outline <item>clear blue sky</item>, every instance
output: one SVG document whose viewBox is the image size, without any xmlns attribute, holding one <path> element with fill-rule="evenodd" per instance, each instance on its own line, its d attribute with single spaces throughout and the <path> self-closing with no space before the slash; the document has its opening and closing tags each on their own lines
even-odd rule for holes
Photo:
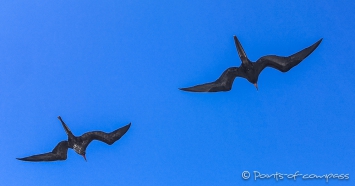
<svg viewBox="0 0 355 186">
<path fill-rule="evenodd" d="M 1 185 L 201 185 L 326 185 L 325 180 L 255 180 L 242 180 L 242 171 L 258 171 L 265 174 L 284 173 L 318 174 L 346 173 L 350 175 L 349 181 L 331 179 L 327 185 L 354 185 L 355 145 L 354 141 L 355 69 L 354 57 L 355 3 L 351 1 L 331 1 L 323 2 L 314 0 L 286 1 L 153 1 L 68 1 L 54 2 L 13 0 L 2 2 L 0 8 L 0 102 L 1 134 L 0 173 Z M 231 92 L 209 93 L 191 93 L 178 90 L 178 88 L 213 81 L 228 67 L 237 66 L 241 63 L 234 46 L 233 35 L 237 35 L 250 59 L 254 61 L 266 54 L 290 55 L 324 38 L 319 47 L 300 64 L 285 74 L 270 68 L 264 70 L 259 77 L 259 91 L 245 79 L 237 78 Z M 87 163 L 70 148 L 67 161 L 36 163 L 18 161 L 17 158 L 51 151 L 59 141 L 68 139 L 58 119 L 59 114 L 76 136 L 92 130 L 112 131 L 131 122 L 132 126 L 125 136 L 111 146 L 95 141 L 87 149 Z"/>
</svg>

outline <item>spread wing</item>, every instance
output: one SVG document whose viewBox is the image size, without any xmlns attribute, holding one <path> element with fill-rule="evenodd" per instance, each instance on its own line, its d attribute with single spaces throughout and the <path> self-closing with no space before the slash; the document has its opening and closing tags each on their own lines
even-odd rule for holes
<svg viewBox="0 0 355 186">
<path fill-rule="evenodd" d="M 110 145 L 117 141 L 118 140 L 127 132 L 131 125 L 131 123 L 129 123 L 129 124 L 110 133 L 106 133 L 101 131 L 96 131 L 88 132 L 79 137 L 83 142 L 83 148 L 86 149 L 86 148 L 92 140 L 98 140 L 104 142 L 109 145 Z"/>
<path fill-rule="evenodd" d="M 231 67 L 224 71 L 222 74 L 216 81 L 199 85 L 194 86 L 186 88 L 179 88 L 180 90 L 194 92 L 212 92 L 227 91 L 231 90 L 234 80 L 237 77 L 245 77 L 245 73 L 242 71 L 237 67 Z"/>
<path fill-rule="evenodd" d="M 274 55 L 270 55 L 262 57 L 255 62 L 254 67 L 255 69 L 256 67 L 256 72 L 259 74 L 266 67 L 271 67 L 276 69 L 282 72 L 286 72 L 290 70 L 293 67 L 297 65 L 314 51 L 318 46 L 321 43 L 322 39 L 321 39 L 309 47 L 308 47 L 292 55 L 287 57 L 283 57 Z"/>
<path fill-rule="evenodd" d="M 66 160 L 67 158 L 68 142 L 66 141 L 62 141 L 57 144 L 57 145 L 52 151 L 52 152 L 41 154 L 31 156 L 23 158 L 17 158 L 18 160 L 27 161 L 36 161 L 34 162 L 43 161 L 53 161 L 62 160 Z"/>
</svg>

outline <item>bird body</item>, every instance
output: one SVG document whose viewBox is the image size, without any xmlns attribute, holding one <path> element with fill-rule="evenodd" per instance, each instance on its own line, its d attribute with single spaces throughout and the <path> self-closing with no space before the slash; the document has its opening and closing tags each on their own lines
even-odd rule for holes
<svg viewBox="0 0 355 186">
<path fill-rule="evenodd" d="M 287 72 L 293 67 L 297 65 L 304 59 L 312 53 L 318 46 L 321 43 L 322 39 L 321 39 L 312 45 L 290 56 L 286 57 L 271 55 L 264 56 L 260 58 L 255 62 L 250 61 L 247 56 L 241 44 L 236 36 L 234 36 L 234 39 L 238 54 L 242 62 L 239 67 L 231 67 L 224 71 L 220 77 L 216 81 L 186 88 L 180 88 L 180 90 L 195 92 L 212 92 L 227 91 L 231 90 L 235 77 L 241 77 L 247 79 L 251 83 L 258 89 L 257 81 L 259 76 L 263 69 L 267 67 L 271 67 L 276 69 L 282 72 Z"/>
<path fill-rule="evenodd" d="M 70 130 L 64 122 L 60 116 L 58 118 L 61 122 L 64 129 L 68 136 L 68 140 L 59 142 L 55 148 L 50 152 L 42 154 L 35 155 L 23 158 L 17 158 L 18 160 L 27 161 L 46 161 L 67 160 L 67 152 L 68 148 L 73 149 L 78 154 L 83 156 L 86 161 L 86 149 L 90 142 L 94 140 L 98 140 L 104 142 L 109 145 L 111 145 L 118 140 L 127 132 L 130 127 L 131 123 L 110 133 L 106 133 L 101 131 L 94 131 L 85 133 L 80 136 L 74 136 Z"/>
</svg>

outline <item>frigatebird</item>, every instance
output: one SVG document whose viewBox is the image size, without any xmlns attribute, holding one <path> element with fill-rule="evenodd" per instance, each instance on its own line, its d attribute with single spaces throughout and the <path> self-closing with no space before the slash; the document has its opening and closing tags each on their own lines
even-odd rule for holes
<svg viewBox="0 0 355 186">
<path fill-rule="evenodd" d="M 186 88 L 178 88 L 181 90 L 195 92 L 209 92 L 230 91 L 235 78 L 237 77 L 241 77 L 245 78 L 256 87 L 258 91 L 258 86 L 257 84 L 259 75 L 263 69 L 267 67 L 271 67 L 276 69 L 282 72 L 287 72 L 292 68 L 297 65 L 314 51 L 318 46 L 321 43 L 322 39 L 318 40 L 317 42 L 310 46 L 294 54 L 287 57 L 278 56 L 274 55 L 270 55 L 264 56 L 260 58 L 255 62 L 250 61 L 247 56 L 241 44 L 236 36 L 234 36 L 234 39 L 237 50 L 242 63 L 239 67 L 231 67 L 224 71 L 220 77 L 216 81 Z"/>
<path fill-rule="evenodd" d="M 68 140 L 63 141 L 59 142 L 55 148 L 50 152 L 42 154 L 35 155 L 23 158 L 17 158 L 18 160 L 27 161 L 36 161 L 34 162 L 43 161 L 48 161 L 67 160 L 67 154 L 68 148 L 72 148 L 74 151 L 80 155 L 82 155 L 86 162 L 86 149 L 89 144 L 92 140 L 98 140 L 104 142 L 109 145 L 111 145 L 118 140 L 127 132 L 130 127 L 131 123 L 110 133 L 106 133 L 101 131 L 94 131 L 85 133 L 78 137 L 74 136 L 68 127 L 64 122 L 60 116 L 58 116 L 59 121 L 60 120 L 63 127 L 65 131 L 68 136 Z"/>
</svg>

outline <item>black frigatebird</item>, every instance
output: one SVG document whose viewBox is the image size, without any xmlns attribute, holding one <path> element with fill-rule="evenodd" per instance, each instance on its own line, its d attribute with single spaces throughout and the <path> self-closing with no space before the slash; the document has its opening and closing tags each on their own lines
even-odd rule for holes
<svg viewBox="0 0 355 186">
<path fill-rule="evenodd" d="M 60 120 L 65 131 L 68 136 L 68 140 L 59 142 L 55 148 L 50 152 L 42 154 L 35 155 L 23 158 L 17 158 L 18 160 L 27 161 L 36 161 L 34 162 L 43 161 L 48 161 L 67 160 L 67 154 L 68 148 L 72 148 L 78 154 L 83 156 L 86 162 L 86 149 L 89 144 L 92 140 L 98 140 L 104 142 L 109 145 L 113 144 L 114 142 L 118 140 L 127 132 L 130 127 L 131 123 L 110 133 L 106 133 L 101 131 L 94 131 L 85 133 L 78 137 L 74 136 L 68 127 L 64 122 L 60 116 L 58 116 L 59 121 Z"/>
<path fill-rule="evenodd" d="M 245 78 L 256 87 L 258 91 L 258 87 L 257 83 L 259 75 L 265 67 L 271 67 L 276 69 L 282 72 L 287 72 L 293 67 L 297 65 L 304 59 L 312 53 L 318 46 L 321 43 L 322 39 L 321 39 L 312 45 L 294 54 L 287 57 L 278 56 L 274 55 L 270 55 L 264 56 L 260 58 L 255 62 L 250 61 L 247 56 L 241 44 L 236 36 L 234 36 L 234 39 L 237 50 L 242 63 L 239 67 L 231 67 L 224 71 L 220 77 L 216 81 L 186 88 L 178 88 L 181 90 L 195 92 L 212 92 L 227 91 L 231 90 L 233 82 L 236 77 L 241 77 Z"/>
</svg>

